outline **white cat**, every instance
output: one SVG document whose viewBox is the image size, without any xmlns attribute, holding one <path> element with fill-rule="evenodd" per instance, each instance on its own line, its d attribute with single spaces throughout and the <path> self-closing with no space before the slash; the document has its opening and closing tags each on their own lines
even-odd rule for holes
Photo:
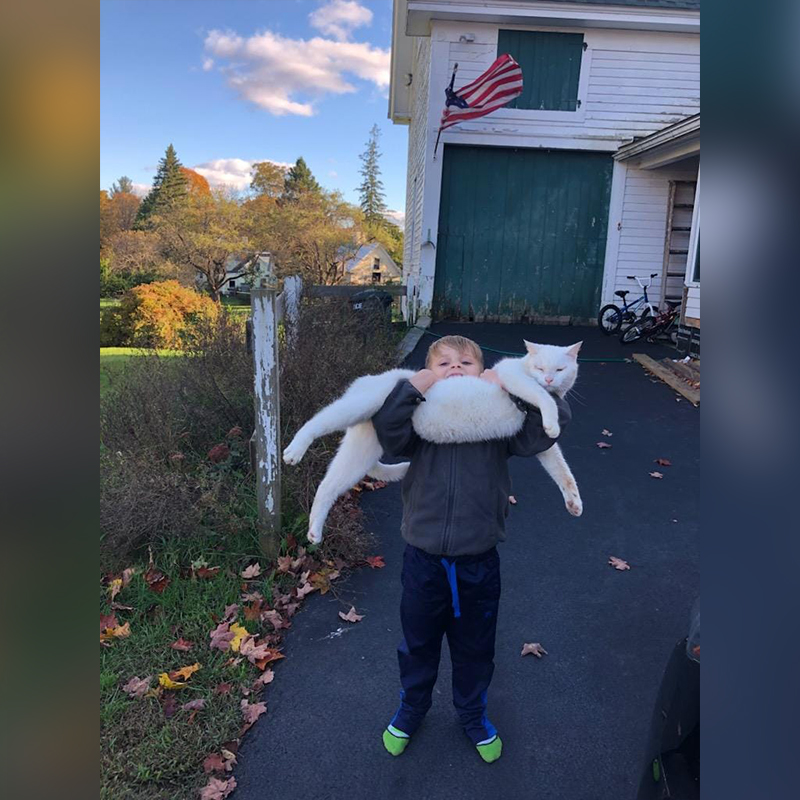
<svg viewBox="0 0 800 800">
<path fill-rule="evenodd" d="M 333 432 L 344 430 L 345 434 L 316 493 L 310 514 L 308 538 L 311 543 L 321 543 L 324 523 L 334 501 L 366 476 L 389 482 L 401 480 L 406 474 L 408 462 L 388 466 L 380 462 L 382 451 L 371 420 L 399 380 L 416 374 L 412 370 L 394 369 L 381 374 L 364 376 L 355 380 L 340 398 L 323 409 L 302 426 L 283 453 L 285 464 L 297 464 L 315 439 Z M 419 405 L 411 418 L 418 435 L 433 442 L 473 441 L 511 436 L 521 428 L 525 416 L 500 387 L 487 381 L 467 376 L 457 381 L 439 380 L 426 394 L 426 402 Z M 529 402 L 540 410 L 545 433 L 552 438 L 559 436 L 558 411 L 552 393 L 564 398 L 577 379 L 577 356 L 582 342 L 566 348 L 525 342 L 528 353 L 523 358 L 506 358 L 495 364 L 494 369 L 509 392 Z M 582 514 L 582 503 L 577 484 L 557 444 L 536 456 L 562 492 L 568 512 L 577 517 Z"/>
</svg>

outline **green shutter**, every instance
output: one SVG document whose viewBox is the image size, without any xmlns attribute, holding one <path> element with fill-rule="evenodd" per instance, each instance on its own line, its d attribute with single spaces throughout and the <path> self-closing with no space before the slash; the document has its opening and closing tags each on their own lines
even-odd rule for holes
<svg viewBox="0 0 800 800">
<path fill-rule="evenodd" d="M 444 149 L 433 308 L 435 319 L 523 321 L 536 317 L 568 316 L 579 322 L 595 318 L 599 307 L 604 261 L 612 166 L 612 156 L 597 152 L 446 145 Z"/>
<path fill-rule="evenodd" d="M 523 73 L 524 92 L 507 106 L 513 108 L 543 110 L 576 111 L 577 107 L 580 68 L 583 50 L 583 34 L 576 34 L 506 30 L 498 31 L 498 55 L 508 53 L 519 63 Z"/>
</svg>

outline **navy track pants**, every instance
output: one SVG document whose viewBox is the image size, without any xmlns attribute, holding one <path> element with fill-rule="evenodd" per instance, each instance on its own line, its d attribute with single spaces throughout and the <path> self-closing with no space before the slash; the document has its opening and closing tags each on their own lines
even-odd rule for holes
<svg viewBox="0 0 800 800">
<path fill-rule="evenodd" d="M 411 735 L 416 731 L 432 703 L 432 691 L 437 678 L 443 635 L 447 635 L 452 665 L 453 701 L 466 735 L 476 744 L 492 737 L 497 732 L 486 717 L 487 691 L 492 677 L 498 607 L 501 588 L 498 551 L 494 548 L 479 555 L 448 557 L 432 555 L 407 543 L 401 578 L 402 582 L 401 619 L 404 638 L 398 648 L 401 686 L 401 704 L 390 724 Z"/>
</svg>

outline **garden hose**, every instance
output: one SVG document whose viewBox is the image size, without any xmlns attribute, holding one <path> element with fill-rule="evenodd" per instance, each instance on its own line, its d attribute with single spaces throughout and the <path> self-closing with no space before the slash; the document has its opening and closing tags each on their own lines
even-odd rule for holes
<svg viewBox="0 0 800 800">
<path fill-rule="evenodd" d="M 585 358 L 579 357 L 577 361 L 582 362 L 618 363 L 630 363 L 630 359 L 616 357 L 600 358 Z M 486 346 L 481 345 L 478 343 L 482 350 L 496 353 L 504 355 L 520 357 L 525 355 L 525 353 L 515 352 L 500 350 Z M 424 331 L 424 334 L 430 335 L 436 338 L 443 338 L 444 335 L 439 335 L 417 325 L 411 327 Z"/>
</svg>

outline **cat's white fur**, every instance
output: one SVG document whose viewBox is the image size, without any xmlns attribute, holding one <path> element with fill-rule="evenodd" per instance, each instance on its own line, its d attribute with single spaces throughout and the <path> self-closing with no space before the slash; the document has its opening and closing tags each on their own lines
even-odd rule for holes
<svg viewBox="0 0 800 800">
<path fill-rule="evenodd" d="M 300 429 L 283 453 L 285 464 L 297 464 L 316 438 L 343 429 L 345 434 L 316 493 L 310 515 L 308 537 L 311 543 L 321 543 L 324 523 L 334 501 L 366 476 L 389 482 L 401 480 L 406 474 L 408 463 L 389 465 L 380 463 L 382 450 L 370 419 L 381 407 L 398 380 L 414 376 L 414 370 L 394 369 L 378 375 L 364 376 L 355 380 L 341 397 L 320 411 Z M 412 424 L 421 438 L 438 443 L 477 441 L 512 436 L 521 429 L 525 416 L 498 385 L 466 375 L 458 380 L 439 380 L 426 392 L 426 402 L 419 405 L 412 416 Z M 493 367 L 508 391 L 536 406 L 542 414 L 544 431 L 553 438 L 559 436 L 558 411 L 550 392 L 564 397 L 577 379 L 577 356 L 581 342 L 567 348 L 526 342 L 527 355 L 521 358 L 505 358 Z M 576 517 L 582 514 L 582 503 L 577 485 L 558 444 L 536 456 L 562 492 L 568 511 Z"/>
</svg>

